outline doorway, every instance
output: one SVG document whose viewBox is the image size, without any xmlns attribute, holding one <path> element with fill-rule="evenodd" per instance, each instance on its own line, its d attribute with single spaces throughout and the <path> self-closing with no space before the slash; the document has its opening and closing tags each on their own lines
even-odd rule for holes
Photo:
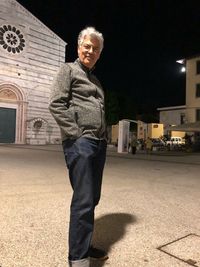
<svg viewBox="0 0 200 267">
<path fill-rule="evenodd" d="M 0 107 L 0 143 L 15 143 L 16 122 L 16 109 Z"/>
</svg>

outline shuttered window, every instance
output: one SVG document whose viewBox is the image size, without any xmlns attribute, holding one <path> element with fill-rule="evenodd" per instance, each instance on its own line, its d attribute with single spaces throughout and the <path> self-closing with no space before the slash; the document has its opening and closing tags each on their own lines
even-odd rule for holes
<svg viewBox="0 0 200 267">
<path fill-rule="evenodd" d="M 199 83 L 197 84 L 196 85 L 196 97 L 200 97 L 200 83 Z"/>
<path fill-rule="evenodd" d="M 200 109 L 197 109 L 196 112 L 196 121 L 200 121 Z"/>
</svg>

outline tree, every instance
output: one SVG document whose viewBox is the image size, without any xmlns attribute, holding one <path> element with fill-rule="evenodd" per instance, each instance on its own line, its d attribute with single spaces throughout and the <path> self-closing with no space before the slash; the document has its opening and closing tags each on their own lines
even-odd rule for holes
<svg viewBox="0 0 200 267">
<path fill-rule="evenodd" d="M 117 123 L 118 123 L 119 119 L 119 101 L 117 93 L 114 91 L 106 91 L 105 96 L 105 103 L 106 119 L 107 125 L 113 125 Z"/>
</svg>

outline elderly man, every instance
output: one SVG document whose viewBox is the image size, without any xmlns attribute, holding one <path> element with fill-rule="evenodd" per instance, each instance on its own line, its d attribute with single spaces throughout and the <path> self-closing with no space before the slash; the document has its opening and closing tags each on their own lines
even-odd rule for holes
<svg viewBox="0 0 200 267">
<path fill-rule="evenodd" d="M 61 132 L 64 155 L 69 172 L 70 181 L 73 191 L 70 213 L 69 238 L 69 266 L 76 267 L 90 267 L 90 258 L 104 260 L 108 258 L 107 254 L 102 250 L 92 247 L 91 242 L 94 225 L 94 210 L 100 199 L 102 178 L 106 155 L 106 132 L 104 102 L 104 93 L 100 83 L 96 77 L 91 73 L 97 61 L 100 57 L 103 46 L 104 39 L 102 34 L 92 27 L 88 27 L 81 31 L 78 37 L 78 59 L 72 63 L 66 63 L 62 65 L 55 79 L 52 90 L 51 99 L 49 107 L 50 111 L 60 128 Z"/>
</svg>

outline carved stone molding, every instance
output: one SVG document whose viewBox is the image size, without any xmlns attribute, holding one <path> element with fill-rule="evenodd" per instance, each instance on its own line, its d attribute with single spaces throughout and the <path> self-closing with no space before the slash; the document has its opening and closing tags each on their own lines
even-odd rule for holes
<svg viewBox="0 0 200 267">
<path fill-rule="evenodd" d="M 25 96 L 22 90 L 18 87 L 12 84 L 4 83 L 0 85 L 0 107 L 13 108 L 17 109 L 16 110 L 16 134 L 15 143 L 25 143 L 26 129 L 26 122 L 27 104 Z"/>
<path fill-rule="evenodd" d="M 4 90 L 0 90 L 0 99 L 15 100 L 17 100 L 17 97 L 15 93 L 9 89 L 2 89 Z"/>
</svg>

